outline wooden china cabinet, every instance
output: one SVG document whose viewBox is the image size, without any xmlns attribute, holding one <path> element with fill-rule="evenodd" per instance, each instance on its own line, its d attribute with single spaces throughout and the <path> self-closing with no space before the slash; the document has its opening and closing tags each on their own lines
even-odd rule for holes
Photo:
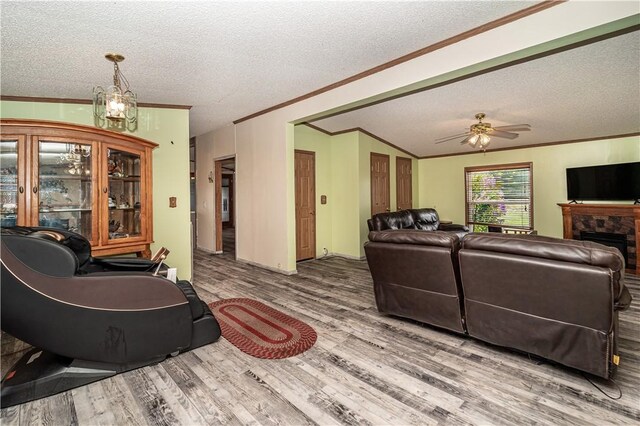
<svg viewBox="0 0 640 426">
<path fill-rule="evenodd" d="M 48 121 L 1 119 L 0 124 L 0 218 L 2 226 L 44 226 L 65 229 L 82 234 L 91 242 L 93 254 L 99 256 L 132 253 L 148 257 L 153 236 L 152 221 L 152 150 L 158 145 L 141 138 L 88 126 Z"/>
</svg>

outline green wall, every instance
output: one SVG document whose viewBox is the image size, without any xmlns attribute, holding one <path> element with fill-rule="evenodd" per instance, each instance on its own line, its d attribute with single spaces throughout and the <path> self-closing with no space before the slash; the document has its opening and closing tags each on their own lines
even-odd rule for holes
<svg viewBox="0 0 640 426">
<path fill-rule="evenodd" d="M 189 111 L 185 109 L 139 108 L 138 129 L 131 134 L 154 142 L 160 145 L 153 151 L 153 201 L 154 243 L 151 248 L 153 252 L 163 245 L 172 251 L 167 260 L 170 265 L 178 268 L 178 274 L 181 279 L 191 279 L 191 265 L 192 255 L 190 241 L 191 231 L 189 211 L 190 207 L 189 174 Z M 49 120 L 88 125 L 93 125 L 92 106 L 82 104 L 0 101 L 0 117 Z M 177 197 L 177 208 L 169 208 L 169 199 L 173 196 Z"/>
<path fill-rule="evenodd" d="M 420 192 L 419 207 L 435 207 L 442 219 L 452 220 L 456 223 L 465 223 L 464 167 L 525 162 L 533 162 L 534 228 L 542 235 L 563 237 L 561 208 L 556 203 L 567 203 L 565 168 L 636 161 L 640 161 L 640 137 L 624 138 L 556 145 L 542 147 L 493 152 L 419 160 L 419 170 Z"/>
<path fill-rule="evenodd" d="M 332 241 L 333 246 L 330 252 L 351 257 L 360 257 L 359 238 L 359 212 L 360 208 L 359 189 L 358 142 L 358 135 L 355 131 L 339 135 L 331 136 L 332 162 L 330 169 L 332 180 L 332 193 L 327 196 L 333 199 L 332 222 L 333 226 Z"/>
<path fill-rule="evenodd" d="M 413 207 L 435 207 L 442 219 L 461 223 L 465 222 L 464 167 L 529 162 L 533 162 L 534 227 L 542 235 L 563 237 L 561 209 L 556 204 L 567 202 L 566 195 L 565 168 L 570 167 L 640 161 L 640 137 L 623 138 L 547 146 L 543 147 L 471 154 L 430 159 L 413 159 Z M 331 253 L 360 258 L 364 255 L 363 246 L 368 234 L 366 221 L 370 216 L 370 152 L 384 153 L 390 156 L 391 210 L 396 211 L 395 157 L 405 154 L 358 131 L 330 136 L 303 125 L 297 125 L 294 130 L 296 149 L 316 152 L 316 253 L 319 258 L 324 247 Z M 327 195 L 328 201 L 326 205 L 320 205 L 320 195 Z"/>
<path fill-rule="evenodd" d="M 396 211 L 396 184 L 395 173 L 397 156 L 408 157 L 404 153 L 358 131 L 330 136 L 306 126 L 298 124 L 295 128 L 295 149 L 315 152 L 316 166 L 316 255 L 321 256 L 325 247 L 330 253 L 359 258 L 364 256 L 363 243 L 367 241 L 368 231 L 366 220 L 371 217 L 370 182 L 370 152 L 382 153 L 390 156 L 390 182 L 391 210 Z M 418 183 L 418 160 L 413 159 L 413 199 L 415 205 L 419 197 Z M 320 204 L 321 195 L 327 195 L 327 205 Z"/>
</svg>

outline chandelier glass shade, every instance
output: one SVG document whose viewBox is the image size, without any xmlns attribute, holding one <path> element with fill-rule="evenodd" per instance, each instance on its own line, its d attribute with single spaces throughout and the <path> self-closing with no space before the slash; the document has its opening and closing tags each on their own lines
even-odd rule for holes
<svg viewBox="0 0 640 426">
<path fill-rule="evenodd" d="M 59 156 L 58 162 L 67 166 L 66 172 L 72 175 L 90 175 L 90 166 L 91 162 L 90 158 L 91 154 L 91 146 L 83 146 L 79 144 L 66 144 L 66 150 L 62 153 Z"/>
<path fill-rule="evenodd" d="M 476 148 L 474 147 L 478 146 L 481 148 L 485 148 L 488 146 L 491 139 L 486 133 L 480 133 L 478 132 L 473 135 L 468 139 L 468 143 L 471 147 Z"/>
<path fill-rule="evenodd" d="M 94 115 L 98 122 L 128 127 L 137 122 L 137 95 L 130 90 L 128 82 L 120 70 L 118 63 L 125 59 L 122 55 L 111 53 L 107 53 L 104 58 L 114 63 L 114 69 L 113 84 L 105 89 L 101 86 L 94 87 L 93 92 L 93 105 Z"/>
</svg>

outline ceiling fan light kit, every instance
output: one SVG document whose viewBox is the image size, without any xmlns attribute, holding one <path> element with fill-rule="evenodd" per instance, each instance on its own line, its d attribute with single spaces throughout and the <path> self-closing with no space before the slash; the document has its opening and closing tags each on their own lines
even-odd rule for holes
<svg viewBox="0 0 640 426">
<path fill-rule="evenodd" d="M 474 148 L 479 147 L 485 151 L 491 140 L 491 136 L 502 138 L 515 139 L 520 135 L 515 131 L 528 131 L 532 128 L 529 124 L 507 125 L 506 126 L 492 127 L 491 123 L 481 121 L 487 116 L 483 113 L 479 113 L 474 116 L 479 122 L 471 125 L 468 132 L 461 135 L 449 136 L 435 140 L 436 145 L 441 143 L 464 136 L 461 145 L 467 144 Z"/>
</svg>

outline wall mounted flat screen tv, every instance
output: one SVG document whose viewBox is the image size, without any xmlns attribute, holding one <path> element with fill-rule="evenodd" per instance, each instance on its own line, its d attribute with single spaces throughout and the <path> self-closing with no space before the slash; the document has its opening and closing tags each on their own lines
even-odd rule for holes
<svg viewBox="0 0 640 426">
<path fill-rule="evenodd" d="M 571 200 L 588 201 L 603 200 L 611 201 L 634 200 L 640 199 L 640 162 L 634 162 L 630 163 L 626 163 L 587 167 L 571 168 L 566 168 L 567 186 L 567 198 Z"/>
</svg>

